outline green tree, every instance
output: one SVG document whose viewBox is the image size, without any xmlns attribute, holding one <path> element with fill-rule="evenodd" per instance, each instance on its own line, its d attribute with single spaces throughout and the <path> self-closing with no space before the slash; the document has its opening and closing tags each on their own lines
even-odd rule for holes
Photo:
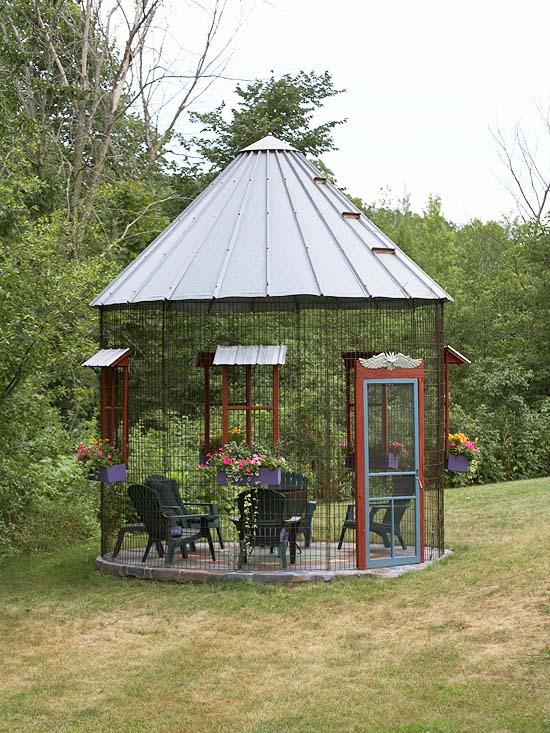
<svg viewBox="0 0 550 733">
<path fill-rule="evenodd" d="M 304 154 L 315 157 L 336 148 L 332 137 L 333 129 L 346 120 L 333 120 L 314 126 L 313 121 L 316 112 L 326 100 L 342 92 L 335 88 L 329 71 L 321 74 L 301 72 L 294 76 L 287 74 L 279 78 L 272 76 L 266 81 L 258 80 L 246 86 L 236 86 L 236 93 L 239 98 L 238 104 L 229 111 L 229 120 L 225 115 L 225 103 L 211 112 L 191 114 L 191 119 L 203 125 L 201 135 L 194 138 L 193 143 L 200 156 L 210 163 L 210 170 L 216 172 L 228 165 L 240 150 L 270 133 L 293 145 Z"/>
</svg>

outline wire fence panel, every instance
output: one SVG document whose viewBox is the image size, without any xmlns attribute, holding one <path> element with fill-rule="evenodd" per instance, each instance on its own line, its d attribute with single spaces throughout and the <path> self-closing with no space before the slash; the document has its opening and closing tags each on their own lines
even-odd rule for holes
<svg viewBox="0 0 550 733">
<path fill-rule="evenodd" d="M 279 570 L 283 565 L 296 570 L 343 570 L 356 568 L 354 509 L 353 409 L 346 386 L 354 356 L 395 350 L 425 360 L 425 466 L 424 529 L 427 556 L 434 557 L 443 551 L 444 378 L 442 301 L 407 301 L 298 298 L 163 302 L 101 308 L 101 348 L 131 348 L 128 404 L 130 449 L 127 482 L 102 486 L 102 554 L 121 562 L 144 563 L 165 566 L 169 549 L 174 553 L 169 562 L 178 567 L 215 570 Z M 254 442 L 273 446 L 275 421 L 280 435 L 275 450 L 289 461 L 279 484 L 262 488 L 272 492 L 247 499 L 263 508 L 253 521 L 245 521 L 242 495 L 252 487 L 218 485 L 217 478 L 198 468 L 207 449 L 222 445 L 224 388 L 221 367 L 210 364 L 217 346 L 286 345 L 286 360 L 278 369 L 278 400 L 274 394 L 274 368 L 269 364 L 227 367 L 229 410 L 228 426 L 230 439 L 242 442 L 250 432 Z M 147 485 L 154 476 L 172 479 L 175 491 L 157 486 L 152 493 L 131 487 Z M 405 543 L 412 542 L 412 511 L 408 510 L 403 522 Z M 271 521 L 282 524 L 278 529 L 260 523 Z"/>
</svg>

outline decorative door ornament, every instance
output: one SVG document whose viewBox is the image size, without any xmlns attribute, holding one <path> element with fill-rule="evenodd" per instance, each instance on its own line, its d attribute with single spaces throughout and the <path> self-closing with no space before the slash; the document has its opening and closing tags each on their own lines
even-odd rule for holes
<svg viewBox="0 0 550 733">
<path fill-rule="evenodd" d="M 368 369 L 384 369 L 393 370 L 397 368 L 413 369 L 419 367 L 422 363 L 423 359 L 415 359 L 400 352 L 384 352 L 366 359 L 359 359 L 360 365 Z"/>
</svg>

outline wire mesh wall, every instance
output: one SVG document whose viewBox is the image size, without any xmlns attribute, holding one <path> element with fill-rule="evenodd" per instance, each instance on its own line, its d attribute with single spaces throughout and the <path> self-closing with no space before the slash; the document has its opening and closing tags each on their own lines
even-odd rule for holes
<svg viewBox="0 0 550 733">
<path fill-rule="evenodd" d="M 294 570 L 340 570 L 356 568 L 354 517 L 354 476 L 346 385 L 346 354 L 399 351 L 425 360 L 425 474 L 424 531 L 427 558 L 439 555 L 443 548 L 444 379 L 443 352 L 443 303 L 439 301 L 401 301 L 300 298 L 164 302 L 101 308 L 101 348 L 130 347 L 131 353 L 129 380 L 130 451 L 127 482 L 102 486 L 102 555 L 140 564 L 148 548 L 147 564 L 166 564 L 168 544 L 175 553 L 172 562 L 180 567 L 223 571 L 241 566 L 250 570 L 278 570 L 287 561 Z M 197 468 L 205 452 L 205 419 L 209 420 L 210 449 L 222 444 L 222 380 L 220 367 L 210 366 L 206 388 L 204 364 L 220 345 L 287 345 L 286 362 L 279 368 L 279 439 L 276 450 L 289 461 L 279 486 L 274 486 L 272 515 L 282 512 L 287 523 L 285 538 L 268 528 L 249 527 L 244 520 L 243 500 L 248 487 L 219 486 L 215 477 Z M 269 407 L 273 400 L 273 367 L 255 364 L 249 385 L 244 367 L 228 368 L 231 403 Z M 254 442 L 273 444 L 273 410 L 238 410 L 230 412 L 230 438 L 243 442 L 248 423 Z M 143 518 L 161 492 L 166 510 L 152 528 Z M 151 476 L 173 479 L 150 495 Z M 246 501 L 265 507 L 266 495 L 254 490 Z M 370 545 L 382 544 L 380 537 L 371 532 Z M 247 551 L 243 557 L 243 532 Z M 280 508 L 282 494 L 287 508 Z"/>
</svg>

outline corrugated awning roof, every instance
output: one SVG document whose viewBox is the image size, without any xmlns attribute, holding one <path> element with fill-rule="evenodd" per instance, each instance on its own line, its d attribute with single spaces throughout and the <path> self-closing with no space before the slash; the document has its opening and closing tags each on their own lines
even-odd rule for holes
<svg viewBox="0 0 550 733">
<path fill-rule="evenodd" d="M 87 367 L 103 367 L 114 366 L 130 354 L 130 348 L 120 348 L 118 349 L 101 349 L 80 366 Z"/>
<path fill-rule="evenodd" d="M 455 349 L 449 345 L 444 346 L 445 360 L 446 362 L 452 364 L 460 364 L 467 365 L 471 364 L 471 360 L 468 359 Z"/>
<path fill-rule="evenodd" d="M 93 301 L 91 305 L 108 305 L 166 300 L 214 300 L 228 298 L 255 298 L 301 296 L 344 298 L 426 299 L 453 299 L 368 219 L 343 192 L 330 182 L 299 152 L 290 145 L 270 135 L 240 152 L 228 167 Z"/>
<path fill-rule="evenodd" d="M 218 345 L 214 356 L 213 365 L 280 365 L 285 364 L 287 345 L 220 346 Z"/>
</svg>

